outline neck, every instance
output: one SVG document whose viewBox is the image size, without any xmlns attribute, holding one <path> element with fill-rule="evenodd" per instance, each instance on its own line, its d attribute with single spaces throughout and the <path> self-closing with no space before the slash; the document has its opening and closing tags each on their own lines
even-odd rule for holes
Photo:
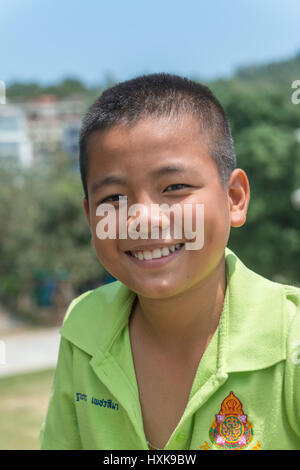
<svg viewBox="0 0 300 470">
<path fill-rule="evenodd" d="M 154 299 L 138 296 L 137 300 L 130 319 L 130 323 L 135 322 L 135 327 L 144 340 L 158 348 L 172 354 L 179 353 L 183 358 L 199 348 L 205 350 L 218 325 L 223 308 L 226 289 L 226 277 L 225 258 L 223 257 L 219 264 L 209 276 L 188 291 L 167 299 Z"/>
</svg>

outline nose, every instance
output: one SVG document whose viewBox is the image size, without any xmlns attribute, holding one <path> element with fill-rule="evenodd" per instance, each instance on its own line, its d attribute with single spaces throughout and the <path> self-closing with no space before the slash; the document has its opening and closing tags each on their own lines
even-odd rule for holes
<svg viewBox="0 0 300 470">
<path fill-rule="evenodd" d="M 164 215 L 159 204 L 154 201 L 150 196 L 144 195 L 139 201 L 128 208 L 128 232 L 130 237 L 134 239 L 140 238 L 144 239 L 149 238 L 159 239 L 160 236 L 164 229 L 169 227 L 169 220 Z"/>
</svg>

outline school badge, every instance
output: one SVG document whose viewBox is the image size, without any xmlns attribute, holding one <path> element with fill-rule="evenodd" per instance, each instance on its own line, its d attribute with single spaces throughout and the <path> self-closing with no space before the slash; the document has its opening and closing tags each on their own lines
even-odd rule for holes
<svg viewBox="0 0 300 470">
<path fill-rule="evenodd" d="M 243 410 L 242 404 L 238 398 L 231 392 L 223 401 L 219 413 L 215 415 L 216 417 L 211 426 L 209 432 L 209 438 L 213 445 L 219 449 L 237 450 L 242 449 L 248 446 L 252 440 L 254 433 L 252 425 L 248 419 L 248 417 Z"/>
</svg>

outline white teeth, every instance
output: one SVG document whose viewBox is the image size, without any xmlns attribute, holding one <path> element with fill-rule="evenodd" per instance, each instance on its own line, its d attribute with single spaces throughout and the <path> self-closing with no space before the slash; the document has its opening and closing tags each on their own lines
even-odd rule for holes
<svg viewBox="0 0 300 470">
<path fill-rule="evenodd" d="M 151 251 L 142 251 L 132 252 L 133 256 L 141 260 L 150 260 L 154 258 L 158 259 L 162 257 L 167 256 L 172 252 L 179 250 L 181 248 L 181 244 L 177 244 L 169 247 L 164 247 L 160 249 L 158 248 L 157 248 Z"/>
<path fill-rule="evenodd" d="M 162 256 L 162 252 L 161 249 L 157 249 L 153 250 L 152 254 L 152 258 L 160 258 Z"/>
<path fill-rule="evenodd" d="M 149 251 L 144 251 L 143 254 L 145 260 L 149 260 L 152 259 L 152 253 Z"/>
</svg>

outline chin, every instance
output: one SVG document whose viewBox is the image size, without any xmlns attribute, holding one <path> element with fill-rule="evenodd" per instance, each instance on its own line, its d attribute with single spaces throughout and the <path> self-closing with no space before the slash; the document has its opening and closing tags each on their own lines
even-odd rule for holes
<svg viewBox="0 0 300 470">
<path fill-rule="evenodd" d="M 162 282 L 158 283 L 149 284 L 145 283 L 142 285 L 136 285 L 130 288 L 135 291 L 139 295 L 149 298 L 156 299 L 163 299 L 167 298 L 172 297 L 180 293 L 182 289 L 182 283 L 181 286 L 172 284 L 172 285 L 168 282 Z"/>
</svg>

